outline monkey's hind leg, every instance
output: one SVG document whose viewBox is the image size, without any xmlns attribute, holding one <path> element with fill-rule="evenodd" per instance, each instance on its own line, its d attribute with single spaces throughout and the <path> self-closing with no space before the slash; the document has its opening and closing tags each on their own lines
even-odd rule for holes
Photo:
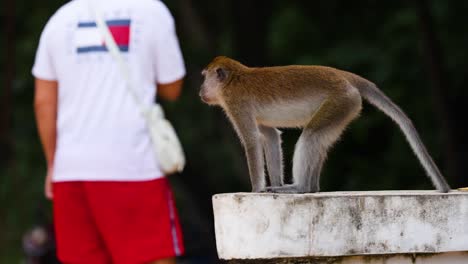
<svg viewBox="0 0 468 264">
<path fill-rule="evenodd" d="M 264 150 L 266 163 L 270 180 L 271 186 L 281 186 L 283 183 L 283 165 L 281 145 L 281 132 L 275 128 L 270 127 L 260 126 L 260 131 L 263 136 L 263 148 Z"/>
<path fill-rule="evenodd" d="M 336 98 L 332 100 L 325 100 L 316 112 L 309 123 L 304 129 L 296 145 L 293 160 L 293 184 L 276 187 L 267 188 L 268 191 L 283 193 L 296 193 L 319 192 L 319 187 L 320 175 L 323 164 L 326 159 L 328 149 L 337 141 L 345 127 L 357 116 L 361 108 L 361 101 L 354 98 L 344 98 L 340 100 Z"/>
<path fill-rule="evenodd" d="M 325 161 L 327 146 L 323 144 L 321 134 L 309 128 L 305 128 L 296 144 L 293 159 L 293 184 L 286 185 L 279 187 L 273 187 L 267 188 L 268 191 L 280 193 L 296 193 L 319 192 L 319 178 L 323 162 Z"/>
</svg>

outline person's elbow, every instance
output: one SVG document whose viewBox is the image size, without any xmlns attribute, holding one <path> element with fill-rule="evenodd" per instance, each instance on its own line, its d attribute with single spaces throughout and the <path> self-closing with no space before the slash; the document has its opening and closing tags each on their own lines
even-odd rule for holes
<svg viewBox="0 0 468 264">
<path fill-rule="evenodd" d="M 183 79 L 179 79 L 179 80 L 170 83 L 160 84 L 162 83 L 157 84 L 158 93 L 158 97 L 166 101 L 173 102 L 175 101 L 181 96 L 183 84 Z"/>
<path fill-rule="evenodd" d="M 35 91 L 33 103 L 33 106 L 36 112 L 37 111 L 44 108 L 56 107 L 57 103 L 58 95 L 58 85 L 57 81 L 52 81 L 39 79 L 35 79 Z"/>
</svg>

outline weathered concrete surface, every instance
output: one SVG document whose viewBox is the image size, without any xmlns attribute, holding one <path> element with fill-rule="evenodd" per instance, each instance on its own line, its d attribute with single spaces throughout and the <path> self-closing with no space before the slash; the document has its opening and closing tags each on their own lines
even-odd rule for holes
<svg viewBox="0 0 468 264">
<path fill-rule="evenodd" d="M 377 255 L 355 256 L 333 257 L 320 257 L 316 258 L 312 257 L 306 258 L 270 259 L 256 260 L 236 260 L 226 261 L 227 264 L 468 264 L 468 252 L 449 252 L 448 253 L 426 254 L 409 254 L 387 255 Z"/>
<path fill-rule="evenodd" d="M 304 194 L 269 194 L 247 193 L 220 194 L 213 197 L 216 237 L 218 254 L 221 259 L 271 259 L 282 258 L 335 257 L 399 254 L 393 257 L 409 257 L 401 254 L 422 253 L 434 253 L 451 252 L 447 256 L 466 256 L 468 249 L 468 193 L 455 191 L 444 195 L 433 191 L 393 191 L 391 192 L 351 192 Z M 315 262 L 318 263 L 367 263 L 365 262 L 345 262 Z M 348 261 L 360 257 L 346 257 Z M 387 262 L 391 263 L 408 263 L 406 262 Z M 294 263 L 292 262 L 274 262 L 278 263 Z"/>
</svg>

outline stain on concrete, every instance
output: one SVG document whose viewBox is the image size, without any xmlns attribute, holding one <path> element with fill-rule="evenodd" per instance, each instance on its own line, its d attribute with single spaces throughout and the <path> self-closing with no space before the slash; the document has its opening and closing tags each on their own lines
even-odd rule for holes
<svg viewBox="0 0 468 264">
<path fill-rule="evenodd" d="M 351 206 L 347 209 L 349 209 L 348 214 L 350 215 L 352 224 L 355 229 L 359 231 L 362 227 L 362 213 L 361 215 L 362 210 L 361 210 L 360 206 Z"/>
<path fill-rule="evenodd" d="M 439 257 L 450 254 L 450 253 L 441 254 L 423 253 L 413 253 L 411 254 L 391 254 L 373 255 L 357 256 L 335 257 L 321 257 L 299 258 L 289 258 L 267 259 L 243 259 L 225 260 L 221 263 L 228 264 L 344 264 L 351 263 L 374 264 L 379 263 L 377 264 L 396 263 L 394 259 L 398 259 L 398 263 L 423 263 L 429 259 Z M 456 252 L 461 259 L 465 254 L 468 259 L 468 252 Z"/>
<path fill-rule="evenodd" d="M 244 195 L 240 194 L 236 194 L 233 196 L 234 199 L 238 204 L 242 204 L 244 200 L 245 196 L 244 198 Z"/>
</svg>

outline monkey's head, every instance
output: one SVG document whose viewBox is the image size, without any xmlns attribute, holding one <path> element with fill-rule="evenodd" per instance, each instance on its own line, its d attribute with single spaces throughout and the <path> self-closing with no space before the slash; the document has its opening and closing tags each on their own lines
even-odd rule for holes
<svg viewBox="0 0 468 264">
<path fill-rule="evenodd" d="M 242 66 L 239 62 L 223 56 L 217 56 L 201 73 L 204 77 L 204 81 L 201 86 L 200 95 L 202 101 L 210 105 L 219 105 L 221 102 L 223 89 L 229 84 L 236 69 Z"/>
</svg>

